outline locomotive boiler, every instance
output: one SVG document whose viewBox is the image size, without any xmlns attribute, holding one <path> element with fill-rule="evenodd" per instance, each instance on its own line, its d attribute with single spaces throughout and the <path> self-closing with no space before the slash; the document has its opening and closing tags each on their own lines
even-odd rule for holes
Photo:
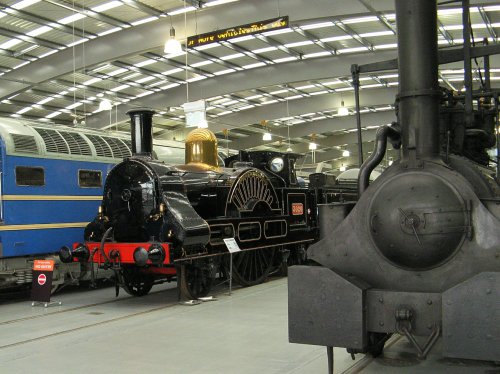
<svg viewBox="0 0 500 374">
<path fill-rule="evenodd" d="M 370 353 L 375 356 L 382 353 L 385 341 L 395 332 L 405 336 L 420 357 L 425 357 L 438 339 L 442 338 L 442 355 L 448 357 L 500 361 L 500 200 L 498 180 L 491 176 L 486 149 L 494 144 L 495 128 L 498 124 L 497 97 L 488 93 L 475 92 L 469 96 L 477 104 L 453 105 L 454 99 L 443 94 L 438 85 L 437 5 L 435 0 L 396 0 L 399 75 L 398 116 L 397 125 L 384 127 L 378 131 L 375 151 L 361 168 L 359 179 L 359 199 L 350 213 L 342 203 L 328 208 L 326 214 L 337 216 L 338 225 L 323 233 L 322 240 L 308 248 L 308 257 L 317 266 L 300 266 L 289 268 L 289 342 L 327 346 L 331 370 L 333 351 L 331 347 L 346 347 L 350 353 Z M 401 158 L 368 186 L 370 172 L 381 159 L 388 139 L 395 145 L 402 144 Z"/>
<path fill-rule="evenodd" d="M 117 283 L 129 293 L 140 296 L 148 293 L 154 284 L 176 278 L 182 293 L 189 298 L 201 297 L 209 293 L 215 273 L 223 272 L 229 256 L 223 239 L 234 238 L 242 251 L 233 256 L 232 276 L 240 285 L 248 286 L 262 282 L 278 260 L 286 262 L 288 257 L 297 259 L 317 236 L 314 195 L 298 185 L 294 167 L 297 155 L 274 152 L 241 152 L 237 156 L 228 158 L 224 167 L 219 165 L 216 136 L 208 129 L 195 129 L 187 136 L 185 148 L 186 156 L 185 164 L 174 166 L 155 160 L 151 156 L 152 122 L 153 111 L 149 110 L 130 111 L 133 155 L 115 166 L 109 173 L 104 187 L 103 200 L 98 216 L 85 228 L 85 241 L 71 249 L 63 248 L 59 254 L 64 261 L 89 261 L 99 263 L 101 267 L 115 269 Z"/>
</svg>

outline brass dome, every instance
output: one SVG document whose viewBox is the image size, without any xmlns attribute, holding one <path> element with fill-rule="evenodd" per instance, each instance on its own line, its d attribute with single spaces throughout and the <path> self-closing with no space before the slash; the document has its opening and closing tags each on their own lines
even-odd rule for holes
<svg viewBox="0 0 500 374">
<path fill-rule="evenodd" d="M 187 165 L 196 164 L 205 169 L 217 169 L 219 166 L 218 162 L 217 143 L 217 139 L 213 132 L 204 128 L 199 128 L 191 131 L 187 136 L 185 144 L 185 161 Z"/>
</svg>

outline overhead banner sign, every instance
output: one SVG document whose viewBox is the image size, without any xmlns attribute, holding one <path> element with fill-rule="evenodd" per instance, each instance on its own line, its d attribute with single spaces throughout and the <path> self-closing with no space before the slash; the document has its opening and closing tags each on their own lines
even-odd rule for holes
<svg viewBox="0 0 500 374">
<path fill-rule="evenodd" d="M 289 17 L 287 16 L 280 17 L 271 19 L 234 27 L 227 29 L 197 35 L 188 37 L 187 42 L 187 47 L 191 48 L 217 42 L 254 34 L 264 32 L 285 28 L 289 26 Z"/>
</svg>

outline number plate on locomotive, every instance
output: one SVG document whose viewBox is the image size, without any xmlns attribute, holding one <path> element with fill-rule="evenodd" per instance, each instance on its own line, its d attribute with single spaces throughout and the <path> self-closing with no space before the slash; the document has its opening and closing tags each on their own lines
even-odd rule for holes
<svg viewBox="0 0 500 374">
<path fill-rule="evenodd" d="M 292 215 L 302 215 L 304 214 L 304 210 L 303 205 L 302 203 L 292 203 Z"/>
</svg>

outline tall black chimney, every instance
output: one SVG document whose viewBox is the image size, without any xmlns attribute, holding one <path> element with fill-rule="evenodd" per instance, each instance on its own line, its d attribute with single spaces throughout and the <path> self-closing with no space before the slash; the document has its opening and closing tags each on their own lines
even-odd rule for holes
<svg viewBox="0 0 500 374">
<path fill-rule="evenodd" d="M 403 158 L 408 159 L 413 152 L 418 159 L 427 158 L 435 158 L 439 156 L 439 102 L 438 69 L 437 40 L 437 0 L 395 0 L 398 42 L 399 80 L 399 121 L 402 127 Z"/>
<path fill-rule="evenodd" d="M 131 130 L 132 150 L 132 154 L 135 155 L 152 156 L 152 133 L 153 135 L 152 126 L 152 118 L 156 111 L 147 108 L 131 109 L 127 113 L 131 119 Z"/>
</svg>

